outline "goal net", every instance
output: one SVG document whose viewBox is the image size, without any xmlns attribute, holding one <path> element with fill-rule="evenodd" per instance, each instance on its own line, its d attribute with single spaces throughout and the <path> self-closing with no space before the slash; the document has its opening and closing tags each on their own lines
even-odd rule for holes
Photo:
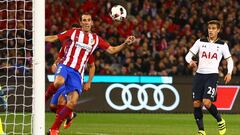
<svg viewBox="0 0 240 135">
<path fill-rule="evenodd" d="M 7 134 L 36 134 L 37 132 L 40 134 L 44 134 L 44 91 L 45 85 L 44 78 L 45 80 L 44 71 L 44 3 L 39 0 L 1 0 L 0 3 L 0 116 L 2 123 L 3 132 Z M 43 20 L 43 23 L 38 23 L 36 19 Z M 37 3 L 39 4 L 40 8 L 35 8 Z M 38 16 L 38 18 L 34 17 Z"/>
</svg>

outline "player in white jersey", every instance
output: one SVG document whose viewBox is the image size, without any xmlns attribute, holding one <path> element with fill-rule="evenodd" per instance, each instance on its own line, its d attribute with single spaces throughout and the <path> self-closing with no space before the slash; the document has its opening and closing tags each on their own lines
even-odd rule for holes
<svg viewBox="0 0 240 135">
<path fill-rule="evenodd" d="M 226 84 L 231 80 L 231 76 L 233 68 L 233 62 L 227 43 L 224 41 L 219 39 L 218 34 L 221 28 L 221 23 L 216 20 L 212 20 L 208 22 L 208 37 L 203 39 L 198 39 L 190 49 L 188 53 L 185 58 L 191 67 L 195 68 L 197 67 L 196 75 L 194 76 L 193 85 L 193 98 L 194 116 L 199 130 L 198 133 L 200 135 L 206 135 L 206 132 L 204 131 L 202 106 L 204 105 L 211 115 L 216 119 L 218 123 L 219 133 L 221 135 L 225 134 L 226 130 L 225 120 L 221 117 L 216 107 L 212 102 L 216 100 L 217 93 L 216 89 L 218 78 L 218 70 L 219 64 L 222 58 L 223 57 L 227 62 L 228 72 L 224 79 Z M 197 54 L 199 58 L 198 62 L 191 59 Z"/>
</svg>

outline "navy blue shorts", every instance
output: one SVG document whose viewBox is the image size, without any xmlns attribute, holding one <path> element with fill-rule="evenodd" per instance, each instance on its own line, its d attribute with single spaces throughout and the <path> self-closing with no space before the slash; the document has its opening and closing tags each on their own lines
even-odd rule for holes
<svg viewBox="0 0 240 135">
<path fill-rule="evenodd" d="M 217 95 L 217 89 L 218 78 L 218 74 L 214 73 L 215 74 L 201 74 L 197 73 L 194 77 L 193 82 L 193 86 L 192 90 L 193 100 L 195 100 L 210 99 L 212 101 L 216 101 Z"/>
<path fill-rule="evenodd" d="M 62 91 L 61 94 L 62 95 L 64 96 L 71 92 L 75 91 L 76 90 L 80 95 L 82 92 L 82 79 L 80 73 L 74 69 L 65 65 L 61 64 L 59 64 L 57 70 L 55 74 L 55 78 L 58 74 L 59 75 L 63 77 L 64 77 L 65 81 L 65 82 L 62 89 L 64 89 L 63 93 Z"/>
</svg>

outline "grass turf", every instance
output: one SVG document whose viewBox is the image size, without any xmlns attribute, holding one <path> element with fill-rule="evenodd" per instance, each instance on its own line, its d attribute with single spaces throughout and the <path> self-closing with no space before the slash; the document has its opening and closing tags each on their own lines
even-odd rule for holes
<svg viewBox="0 0 240 135">
<path fill-rule="evenodd" d="M 193 118 L 193 114 L 157 114 L 123 113 L 78 113 L 78 115 L 74 121 L 69 129 L 65 129 L 61 128 L 60 133 L 63 135 L 193 135 L 197 132 L 197 128 Z M 7 122 L 6 129 L 3 130 L 10 134 L 15 134 L 19 133 L 30 134 L 31 127 L 30 123 L 31 119 L 31 114 L 25 114 L 25 118 L 20 114 L 15 115 L 10 113 L 5 121 L 5 114 L 0 114 L 3 123 Z M 221 116 L 223 116 L 227 123 L 227 135 L 240 135 L 240 130 L 239 126 L 240 124 L 240 115 L 229 114 L 225 114 Z M 205 129 L 208 135 L 218 135 L 218 131 L 216 122 L 213 117 L 206 113 L 204 116 Z M 52 124 L 54 120 L 55 115 L 52 113 L 46 113 L 46 132 Z M 22 123 L 24 120 L 24 126 Z M 5 125 L 2 126 L 5 128 Z"/>
<path fill-rule="evenodd" d="M 63 135 L 193 135 L 197 133 L 197 128 L 192 114 L 142 114 L 136 113 L 138 114 L 120 113 L 78 113 L 78 115 L 74 121 L 69 129 L 65 129 L 61 128 L 60 133 Z M 223 116 L 226 121 L 227 127 L 227 135 L 236 135 L 240 134 L 240 127 L 239 129 L 240 121 L 240 115 L 229 114 L 225 114 L 221 116 Z M 208 135 L 218 135 L 218 131 L 216 122 L 214 118 L 208 114 L 205 114 L 204 117 L 205 129 Z M 46 113 L 46 131 L 50 127 L 53 122 L 55 116 L 51 113 Z"/>
</svg>

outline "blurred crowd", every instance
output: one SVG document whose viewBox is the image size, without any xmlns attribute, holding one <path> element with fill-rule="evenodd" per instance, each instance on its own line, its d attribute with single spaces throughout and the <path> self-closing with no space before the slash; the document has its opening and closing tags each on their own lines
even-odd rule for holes
<svg viewBox="0 0 240 135">
<path fill-rule="evenodd" d="M 80 15 L 87 12 L 92 14 L 94 22 L 93 31 L 114 46 L 123 43 L 127 36 L 132 35 L 137 36 L 137 42 L 132 46 L 127 48 L 121 52 L 112 56 L 101 50 L 94 51 L 95 56 L 96 74 L 113 75 L 189 75 L 194 74 L 194 70 L 190 69 L 184 59 L 185 55 L 196 40 L 207 35 L 207 22 L 212 19 L 217 19 L 221 21 L 223 26 L 220 37 L 227 41 L 234 61 L 234 68 L 233 75 L 240 75 L 240 1 L 238 0 L 181 0 L 63 0 L 59 1 L 51 0 L 46 0 L 46 35 L 51 35 L 60 33 L 71 28 L 71 24 L 79 23 Z M 32 15 L 31 12 L 24 12 L 25 16 L 21 15 L 23 10 L 12 11 L 11 8 L 22 8 L 23 1 L 18 1 L 19 6 L 11 6 L 10 1 L 7 8 L 10 9 L 7 17 L 6 10 L 0 10 L 0 43 L 1 67 L 7 66 L 20 67 L 25 67 L 20 71 L 25 73 L 25 69 L 31 68 L 31 31 L 31 19 Z M 117 4 L 122 4 L 128 11 L 127 21 L 119 22 L 112 21 L 109 15 L 111 7 Z M 53 63 L 61 46 L 61 42 L 55 43 L 46 43 L 46 69 L 50 74 L 49 68 Z M 227 71 L 227 65 L 225 60 L 222 60 L 220 65 L 220 76 L 223 76 Z M 18 59 L 14 58 L 10 60 L 13 62 L 6 62 L 5 56 L 18 56 Z M 0 3 L 1 9 L 6 8 L 6 1 Z M 10 50 L 4 52 L 3 48 L 7 45 Z M 27 6 L 26 10 L 31 10 L 31 6 Z M 26 1 L 25 5 L 31 4 L 31 2 Z M 25 17 L 25 21 L 20 21 L 24 19 L 19 16 Z M 16 46 L 21 47 L 16 51 Z M 18 18 L 16 24 L 16 19 L 10 20 L 13 18 Z"/>
<path fill-rule="evenodd" d="M 137 38 L 137 43 L 121 52 L 112 56 L 100 50 L 95 51 L 96 74 L 113 75 L 190 75 L 194 73 L 192 69 L 190 69 L 184 59 L 186 54 L 189 49 L 198 38 L 204 38 L 207 34 L 207 22 L 212 19 L 217 19 L 221 21 L 223 25 L 223 28 L 220 35 L 222 39 L 227 40 L 235 65 L 233 73 L 235 75 L 240 75 L 240 1 L 236 0 L 211 0 L 207 1 L 203 0 L 192 0 L 191 2 L 187 0 L 131 0 L 123 2 L 119 1 L 101 0 L 102 1 L 92 0 L 82 0 L 80 3 L 73 0 L 65 1 L 60 1 L 46 0 L 46 7 L 46 34 L 56 34 L 70 28 L 72 23 L 77 23 L 82 13 L 87 12 L 93 14 L 94 24 L 93 32 L 95 32 L 106 40 L 112 45 L 116 45 L 121 44 L 128 35 L 135 35 Z M 123 22 L 113 22 L 109 15 L 110 8 L 116 4 L 120 4 L 124 6 L 128 12 L 127 20 Z M 47 65 L 50 66 L 55 58 L 56 58 L 59 47 L 49 44 L 47 50 Z M 227 71 L 227 65 L 225 60 L 222 60 L 220 68 L 220 76 L 223 76 Z"/>
<path fill-rule="evenodd" d="M 23 1 L 0 1 L 0 75 L 4 74 L 9 76 L 12 75 L 24 75 L 31 74 L 32 72 L 32 51 L 33 53 L 32 46 L 32 1 L 30 0 L 27 0 Z"/>
</svg>

